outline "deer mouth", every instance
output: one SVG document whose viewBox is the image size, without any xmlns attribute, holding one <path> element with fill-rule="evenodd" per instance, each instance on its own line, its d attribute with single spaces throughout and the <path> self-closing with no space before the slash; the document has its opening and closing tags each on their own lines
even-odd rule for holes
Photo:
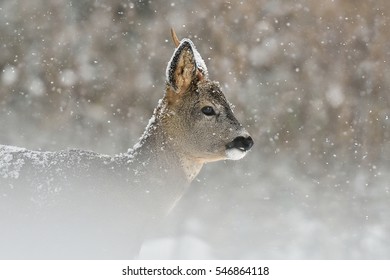
<svg viewBox="0 0 390 280">
<path fill-rule="evenodd" d="M 249 136 L 246 137 L 240 136 L 238 137 L 237 137 L 232 141 L 227 144 L 226 145 L 226 153 L 227 159 L 236 160 L 243 158 L 246 154 L 252 147 L 254 143 L 252 138 Z"/>
</svg>

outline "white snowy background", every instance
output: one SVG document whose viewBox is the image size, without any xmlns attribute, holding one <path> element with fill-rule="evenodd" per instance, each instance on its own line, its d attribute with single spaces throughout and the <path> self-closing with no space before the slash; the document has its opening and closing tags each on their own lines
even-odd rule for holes
<svg viewBox="0 0 390 280">
<path fill-rule="evenodd" d="M 166 65 L 174 50 L 169 31 L 170 27 L 175 28 L 179 38 L 188 37 L 193 41 L 208 66 L 210 78 L 220 82 L 227 97 L 236 106 L 235 113 L 254 138 L 255 146 L 245 159 L 237 162 L 223 162 L 208 164 L 161 229 L 150 236 L 142 251 L 141 258 L 314 259 L 390 259 L 390 2 L 383 0 L 309 0 L 203 1 L 51 0 L 0 0 L 0 143 L 40 150 L 57 150 L 72 147 L 112 154 L 127 151 L 139 138 L 164 90 Z"/>
</svg>

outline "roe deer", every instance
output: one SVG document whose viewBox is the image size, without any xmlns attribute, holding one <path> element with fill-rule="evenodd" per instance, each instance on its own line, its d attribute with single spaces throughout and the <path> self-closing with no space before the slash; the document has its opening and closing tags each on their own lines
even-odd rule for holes
<svg viewBox="0 0 390 280">
<path fill-rule="evenodd" d="M 136 256 L 146 229 L 163 218 L 181 197 L 189 184 L 197 176 L 204 163 L 228 159 L 236 160 L 242 158 L 253 145 L 253 140 L 236 118 L 218 83 L 208 79 L 207 67 L 190 39 L 179 40 L 172 29 L 171 34 L 176 48 L 166 70 L 166 88 L 164 97 L 160 100 L 140 141 L 131 149 L 125 153 L 113 156 L 104 155 L 88 151 L 70 150 L 55 152 L 39 152 L 8 146 L 0 146 L 0 258 L 15 259 L 34 259 L 39 258 L 52 259 L 75 258 L 89 259 L 130 258 Z"/>
</svg>

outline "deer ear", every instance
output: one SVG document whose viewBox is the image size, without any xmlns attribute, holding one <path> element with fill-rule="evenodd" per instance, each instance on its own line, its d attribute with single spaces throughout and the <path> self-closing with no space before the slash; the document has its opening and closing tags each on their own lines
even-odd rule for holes
<svg viewBox="0 0 390 280">
<path fill-rule="evenodd" d="M 191 46 L 188 42 L 182 42 L 176 50 L 169 63 L 167 67 L 167 79 L 169 84 L 173 89 L 177 93 L 182 93 L 186 91 L 196 76 L 196 64 L 193 52 Z"/>
<path fill-rule="evenodd" d="M 189 39 L 183 39 L 180 43 L 176 49 L 171 59 L 168 64 L 166 72 L 166 78 L 169 85 L 176 93 L 184 93 L 189 87 L 194 80 L 198 81 L 204 79 L 207 75 L 207 70 L 205 65 L 202 59 L 192 43 Z"/>
</svg>

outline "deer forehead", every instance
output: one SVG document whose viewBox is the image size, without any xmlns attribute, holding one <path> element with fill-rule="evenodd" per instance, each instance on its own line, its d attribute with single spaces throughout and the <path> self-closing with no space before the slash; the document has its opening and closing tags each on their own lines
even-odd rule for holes
<svg viewBox="0 0 390 280">
<path fill-rule="evenodd" d="M 199 97 L 199 101 L 210 102 L 214 105 L 221 105 L 225 107 L 226 105 L 228 108 L 228 103 L 226 98 L 217 82 L 212 82 L 208 81 L 208 82 L 199 83 L 197 91 Z"/>
</svg>

